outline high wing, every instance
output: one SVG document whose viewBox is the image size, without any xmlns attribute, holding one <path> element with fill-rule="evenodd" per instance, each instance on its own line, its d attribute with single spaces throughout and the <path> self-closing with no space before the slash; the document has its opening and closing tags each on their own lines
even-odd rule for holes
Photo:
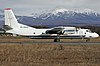
<svg viewBox="0 0 100 66">
<path fill-rule="evenodd" d="M 55 27 L 51 29 L 46 31 L 46 34 L 63 34 L 63 31 L 64 27 Z"/>
</svg>

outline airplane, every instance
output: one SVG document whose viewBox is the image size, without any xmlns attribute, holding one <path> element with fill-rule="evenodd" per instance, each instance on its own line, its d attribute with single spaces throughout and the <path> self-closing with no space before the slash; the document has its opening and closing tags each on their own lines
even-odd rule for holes
<svg viewBox="0 0 100 66">
<path fill-rule="evenodd" d="M 5 16 L 5 26 L 4 24 L 5 33 L 10 33 L 14 35 L 12 36 L 22 36 L 32 38 L 47 38 L 45 39 L 50 38 L 54 38 L 54 41 L 56 41 L 60 38 L 93 38 L 98 37 L 100 36 L 96 33 L 94 32 L 90 32 L 92 31 L 88 29 L 84 29 L 73 27 L 67 27 L 61 26 L 45 29 L 38 29 L 25 25 L 18 22 L 11 8 L 7 8 L 4 10 Z"/>
</svg>

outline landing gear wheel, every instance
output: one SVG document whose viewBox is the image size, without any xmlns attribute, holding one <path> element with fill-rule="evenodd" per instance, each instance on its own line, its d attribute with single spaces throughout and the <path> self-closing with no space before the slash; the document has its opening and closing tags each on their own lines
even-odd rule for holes
<svg viewBox="0 0 100 66">
<path fill-rule="evenodd" d="M 54 42 L 60 42 L 60 38 L 56 38 L 55 37 Z"/>
<path fill-rule="evenodd" d="M 91 40 L 89 38 L 85 40 L 87 41 L 84 42 L 87 42 Z"/>
</svg>

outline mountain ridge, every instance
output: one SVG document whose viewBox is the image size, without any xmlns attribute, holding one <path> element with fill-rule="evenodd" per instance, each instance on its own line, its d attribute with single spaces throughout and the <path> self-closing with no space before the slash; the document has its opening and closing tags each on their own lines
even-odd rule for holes
<svg viewBox="0 0 100 66">
<path fill-rule="evenodd" d="M 47 13 L 46 12 L 44 13 L 39 14 L 35 13 L 31 13 L 33 14 L 30 16 L 16 16 L 19 22 L 27 25 L 34 26 L 34 25 L 45 26 L 51 25 L 52 26 L 56 26 L 63 25 L 61 26 L 66 25 L 64 26 L 68 25 L 72 25 L 73 27 L 73 25 L 77 26 L 84 25 L 82 26 L 87 25 L 100 25 L 100 14 L 95 12 L 95 11 L 88 9 L 82 11 L 76 10 L 61 9 L 56 9 L 54 10 L 53 10 Z M 3 21 L 4 23 L 4 16 L 0 13 L 1 14 L 0 17 L 0 27 L 3 23 L 4 25 Z"/>
</svg>

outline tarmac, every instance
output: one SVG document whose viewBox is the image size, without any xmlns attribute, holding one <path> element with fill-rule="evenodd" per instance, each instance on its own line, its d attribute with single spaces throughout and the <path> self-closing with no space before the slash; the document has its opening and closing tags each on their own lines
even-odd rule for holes
<svg viewBox="0 0 100 66">
<path fill-rule="evenodd" d="M 100 42 L 0 42 L 0 44 L 58 44 L 71 45 L 91 45 L 100 44 Z"/>
</svg>

